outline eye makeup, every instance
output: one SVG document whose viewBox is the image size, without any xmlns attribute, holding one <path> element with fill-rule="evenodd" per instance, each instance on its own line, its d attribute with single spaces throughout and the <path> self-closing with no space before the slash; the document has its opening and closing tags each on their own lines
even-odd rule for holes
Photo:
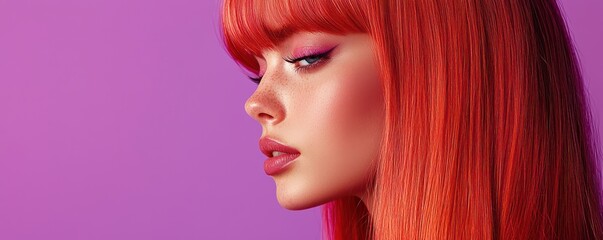
<svg viewBox="0 0 603 240">
<path fill-rule="evenodd" d="M 333 46 L 319 47 L 309 46 L 297 48 L 294 50 L 291 57 L 286 58 L 287 61 L 291 63 L 292 62 L 297 61 L 306 57 L 311 57 L 323 54 L 329 52 L 331 52 L 337 45 Z"/>
<path fill-rule="evenodd" d="M 299 72 L 306 71 L 310 69 L 318 66 L 324 62 L 330 59 L 330 53 L 338 46 L 334 46 L 327 49 L 305 48 L 307 49 L 298 53 L 301 57 L 294 58 L 292 57 L 284 58 L 284 60 L 295 65 L 294 70 L 299 73 Z M 307 63 L 303 65 L 298 64 L 304 61 Z"/>
<path fill-rule="evenodd" d="M 306 71 L 318 66 L 330 59 L 330 54 L 337 46 L 336 44 L 335 46 L 323 47 L 304 47 L 296 49 L 291 57 L 287 57 L 283 58 L 286 62 L 294 64 L 294 70 L 299 73 L 300 72 Z M 254 83 L 259 84 L 261 80 L 262 76 L 257 77 L 249 77 Z M 302 62 L 307 62 L 302 65 L 298 64 Z"/>
</svg>

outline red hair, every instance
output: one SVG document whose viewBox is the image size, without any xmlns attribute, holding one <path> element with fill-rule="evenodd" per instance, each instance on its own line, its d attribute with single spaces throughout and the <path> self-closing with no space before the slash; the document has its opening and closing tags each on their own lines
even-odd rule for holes
<svg viewBox="0 0 603 240">
<path fill-rule="evenodd" d="M 367 186 L 372 195 L 371 216 L 357 197 L 349 196 L 324 204 L 323 213 L 325 236 L 331 239 L 603 239 L 603 228 L 598 144 L 578 61 L 565 23 L 555 0 L 513 0 L 509 1 L 471 0 L 460 1 L 410 0 L 401 1 L 299 0 L 268 1 L 264 0 L 224 0 L 222 16 L 222 31 L 227 51 L 242 66 L 257 74 L 259 68 L 254 56 L 260 56 L 262 49 L 273 47 L 290 34 L 297 31 L 320 31 L 338 34 L 357 32 L 367 33 L 374 39 L 376 54 L 379 63 L 386 110 L 385 129 L 379 158 L 371 184 Z"/>
</svg>

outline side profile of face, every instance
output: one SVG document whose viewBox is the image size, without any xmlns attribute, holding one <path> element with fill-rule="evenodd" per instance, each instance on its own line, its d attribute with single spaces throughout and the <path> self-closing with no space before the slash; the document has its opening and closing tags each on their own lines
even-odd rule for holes
<svg viewBox="0 0 603 240">
<path fill-rule="evenodd" d="M 276 184 L 278 202 L 282 207 L 292 210 L 304 209 L 317 206 L 340 197 L 354 195 L 362 197 L 367 182 L 371 177 L 371 163 L 377 160 L 384 120 L 383 97 L 372 40 L 368 34 L 360 33 L 337 35 L 320 32 L 298 32 L 287 38 L 274 49 L 265 49 L 261 56 L 256 57 L 260 65 L 261 80 L 256 90 L 245 103 L 245 111 L 262 125 L 262 137 L 268 137 L 282 144 L 299 150 L 300 155 L 281 172 L 272 176 Z M 298 59 L 292 63 L 284 59 Z"/>
</svg>

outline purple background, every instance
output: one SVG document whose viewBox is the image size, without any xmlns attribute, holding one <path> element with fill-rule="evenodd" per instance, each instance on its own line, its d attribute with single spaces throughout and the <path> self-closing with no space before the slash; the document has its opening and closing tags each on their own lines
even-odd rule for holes
<svg viewBox="0 0 603 240">
<path fill-rule="evenodd" d="M 262 128 L 244 112 L 244 103 L 256 86 L 244 76 L 242 70 L 228 58 L 218 38 L 218 0 L 66 0 L 58 1 L 0 0 L 0 239 L 320 239 L 320 208 L 292 211 L 281 208 L 276 199 L 274 181 L 262 171 L 263 158 L 256 145 Z M 603 45 L 603 0 L 563 0 L 563 6 L 580 55 L 586 83 L 590 92 L 598 127 L 602 129 L 603 97 L 599 93 L 603 88 Z"/>
</svg>

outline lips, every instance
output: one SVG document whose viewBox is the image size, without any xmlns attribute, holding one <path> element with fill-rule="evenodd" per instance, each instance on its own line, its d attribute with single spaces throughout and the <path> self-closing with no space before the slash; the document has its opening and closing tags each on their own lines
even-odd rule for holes
<svg viewBox="0 0 603 240">
<path fill-rule="evenodd" d="M 285 170 L 290 163 L 298 157 L 300 153 L 297 149 L 284 145 L 273 140 L 265 137 L 260 139 L 259 144 L 261 152 L 269 158 L 264 161 L 264 169 L 266 174 L 270 175 L 274 175 L 279 173 Z M 272 154 L 273 151 L 277 151 L 282 153 L 281 155 L 273 157 Z"/>
</svg>

